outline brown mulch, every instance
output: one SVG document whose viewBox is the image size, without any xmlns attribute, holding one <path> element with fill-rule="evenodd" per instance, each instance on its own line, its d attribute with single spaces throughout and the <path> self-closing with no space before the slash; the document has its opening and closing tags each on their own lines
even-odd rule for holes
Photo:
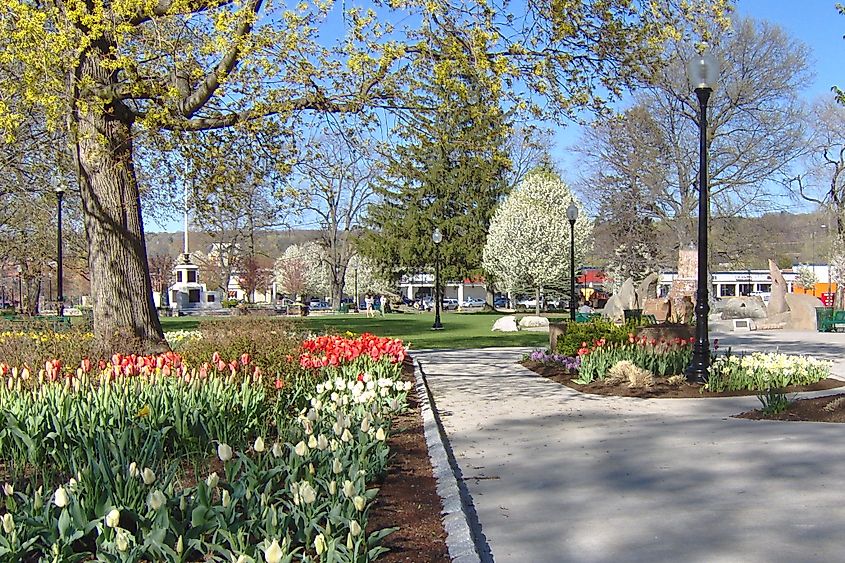
<svg viewBox="0 0 845 563">
<path fill-rule="evenodd" d="M 599 395 L 606 395 L 645 398 L 692 398 L 750 396 L 758 395 L 757 391 L 735 391 L 715 392 L 705 391 L 700 384 L 686 383 L 679 386 L 667 384 L 667 378 L 655 377 L 653 386 L 649 387 L 630 388 L 626 382 L 616 385 L 608 385 L 600 381 L 595 381 L 588 385 L 581 385 L 573 382 L 572 377 L 577 378 L 577 374 L 569 373 L 559 367 L 528 360 L 521 364 L 542 376 L 581 392 Z M 845 382 L 833 379 L 826 379 L 811 385 L 803 386 L 789 386 L 783 390 L 787 393 L 833 389 L 845 386 Z M 845 404 L 842 411 L 845 412 Z"/>
<path fill-rule="evenodd" d="M 419 400 L 413 391 L 408 395 L 409 411 L 394 419 L 391 434 L 388 442 L 391 454 L 387 475 L 380 485 L 380 491 L 370 511 L 367 532 L 397 526 L 399 530 L 387 536 L 381 544 L 391 550 L 379 557 L 377 561 L 386 563 L 415 562 L 445 563 L 450 561 L 445 541 L 446 536 L 441 519 L 442 504 L 436 490 L 436 482 L 433 476 L 424 435 Z M 403 368 L 403 375 L 405 379 L 413 382 L 413 364 L 407 360 Z"/>
<path fill-rule="evenodd" d="M 845 423 L 845 393 L 814 398 L 800 399 L 790 402 L 785 411 L 775 414 L 767 414 L 757 410 L 745 412 L 735 416 L 739 418 L 758 420 L 803 421 L 838 423 Z M 824 408 L 830 404 L 829 410 Z"/>
</svg>

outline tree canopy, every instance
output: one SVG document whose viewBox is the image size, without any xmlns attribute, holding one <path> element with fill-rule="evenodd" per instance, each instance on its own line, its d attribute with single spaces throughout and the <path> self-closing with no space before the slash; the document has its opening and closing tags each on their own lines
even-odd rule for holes
<svg viewBox="0 0 845 563">
<path fill-rule="evenodd" d="M 598 109 L 654 67 L 664 39 L 677 33 L 677 19 L 730 8 L 727 0 L 690 2 L 677 0 L 573 0 L 562 5 L 531 0 L 515 6 L 477 1 L 459 4 L 415 0 L 379 3 L 368 9 L 354 3 L 302 2 L 294 6 L 268 0 L 156 0 L 114 0 L 110 2 L 11 0 L 0 5 L 0 128 L 9 138 L 27 115 L 39 110 L 52 127 L 65 129 L 75 166 L 87 237 L 95 331 L 100 340 L 125 332 L 147 347 L 164 347 L 163 335 L 153 304 L 144 241 L 134 144 L 139 135 L 152 135 L 161 130 L 194 131 L 231 127 L 261 129 L 267 116 L 291 136 L 303 115 L 417 109 L 407 96 L 424 67 L 441 76 L 457 76 L 470 69 L 492 76 L 515 110 L 564 119 L 587 107 Z"/>
</svg>

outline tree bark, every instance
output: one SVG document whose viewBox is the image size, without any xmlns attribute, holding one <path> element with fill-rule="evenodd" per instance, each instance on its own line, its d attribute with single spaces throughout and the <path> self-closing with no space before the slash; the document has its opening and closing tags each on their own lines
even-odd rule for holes
<svg viewBox="0 0 845 563">
<path fill-rule="evenodd" d="M 121 341 L 137 349 L 120 351 L 151 352 L 168 348 L 153 302 L 151 281 L 148 269 L 139 193 L 133 163 L 132 129 L 133 115 L 120 101 L 104 104 L 94 99 L 85 99 L 82 104 L 76 103 L 72 116 L 84 225 L 88 247 L 95 340 L 105 346 Z M 78 78 L 100 85 L 116 83 L 116 75 L 102 66 L 110 45 L 104 41 L 92 47 L 83 57 L 77 70 Z"/>
</svg>

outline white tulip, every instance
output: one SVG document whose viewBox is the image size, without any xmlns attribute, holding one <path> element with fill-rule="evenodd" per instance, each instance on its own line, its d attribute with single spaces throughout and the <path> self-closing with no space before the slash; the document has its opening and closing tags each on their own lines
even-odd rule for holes
<svg viewBox="0 0 845 563">
<path fill-rule="evenodd" d="M 317 448 L 322 451 L 328 448 L 328 441 L 326 437 L 322 434 L 319 434 L 318 438 L 317 439 Z"/>
<path fill-rule="evenodd" d="M 39 486 L 34 495 L 33 504 L 33 508 L 37 511 L 41 509 L 43 505 L 42 494 L 42 486 Z"/>
<path fill-rule="evenodd" d="M 15 529 L 15 525 L 13 517 L 11 513 L 5 513 L 2 519 L 2 528 L 6 534 L 11 534 Z"/>
<path fill-rule="evenodd" d="M 128 469 L 129 475 L 132 478 L 137 478 L 139 475 L 139 471 L 137 467 L 137 463 L 135 462 L 131 462 Z"/>
<path fill-rule="evenodd" d="M 336 458 L 334 458 L 332 464 L 332 470 L 334 474 L 339 474 L 343 471 L 343 466 L 340 460 Z"/>
<path fill-rule="evenodd" d="M 236 560 L 233 555 L 233 563 L 247 563 L 248 559 L 246 555 L 241 554 Z"/>
<path fill-rule="evenodd" d="M 294 449 L 295 452 L 297 456 L 303 457 L 308 454 L 308 449 L 304 441 L 299 441 L 301 442 L 297 443 Z"/>
<path fill-rule="evenodd" d="M 166 498 L 163 492 L 157 489 L 151 493 L 148 499 L 148 504 L 151 510 L 157 511 L 165 504 Z"/>
<path fill-rule="evenodd" d="M 308 444 L 307 444 L 309 448 L 314 449 L 318 447 L 317 437 L 316 439 L 314 434 L 310 435 L 308 440 Z"/>
<path fill-rule="evenodd" d="M 283 450 L 281 445 L 277 442 L 275 442 L 271 450 L 272 453 L 274 457 L 281 457 L 283 454 Z"/>
<path fill-rule="evenodd" d="M 120 516 L 120 511 L 117 509 L 113 509 L 105 516 L 105 523 L 107 527 L 114 528 L 118 527 Z"/>
<path fill-rule="evenodd" d="M 217 449 L 217 453 L 219 458 L 222 462 L 226 462 L 232 459 L 233 454 L 232 448 L 228 445 L 224 443 L 220 443 Z"/>
<path fill-rule="evenodd" d="M 3 492 L 8 496 L 12 496 L 14 493 L 14 489 L 12 485 L 8 483 L 5 483 L 3 487 Z"/>
<path fill-rule="evenodd" d="M 322 533 L 316 536 L 314 543 L 314 545 L 317 555 L 321 555 L 326 549 L 326 542 L 324 537 Z"/>
<path fill-rule="evenodd" d="M 362 496 L 356 496 L 352 499 L 355 507 L 358 511 L 363 511 L 366 505 L 366 499 Z"/>
<path fill-rule="evenodd" d="M 328 489 L 330 495 L 335 495 L 337 491 L 337 488 L 336 481 L 332 480 L 329 484 Z"/>
<path fill-rule="evenodd" d="M 355 491 L 352 481 L 348 480 L 345 480 L 342 487 L 342 490 L 346 498 L 350 498 L 354 495 Z"/>
<path fill-rule="evenodd" d="M 264 558 L 267 563 L 279 563 L 281 560 L 283 554 L 278 542 L 275 538 L 272 543 L 264 550 Z"/>
<path fill-rule="evenodd" d="M 256 439 L 253 446 L 254 451 L 261 453 L 265 451 L 265 444 L 263 438 L 259 436 Z"/>
<path fill-rule="evenodd" d="M 182 554 L 183 550 L 184 550 L 183 537 L 184 536 L 180 535 L 177 540 L 176 547 L 175 545 L 175 550 L 177 554 Z"/>
<path fill-rule="evenodd" d="M 370 426 L 370 422 L 368 417 L 366 417 L 362 420 L 361 425 L 361 431 L 365 433 L 369 432 Z"/>
<path fill-rule="evenodd" d="M 116 546 L 119 552 L 127 552 L 129 545 L 128 540 L 126 534 L 123 530 L 119 530 L 115 542 Z"/>
<path fill-rule="evenodd" d="M 231 497 L 229 491 L 226 489 L 224 489 L 221 496 L 221 501 L 222 505 L 224 508 L 228 508 L 230 506 L 231 502 Z"/>
<path fill-rule="evenodd" d="M 219 479 L 217 472 L 213 472 L 206 478 L 206 483 L 208 487 L 213 489 L 214 488 L 218 485 Z"/>
<path fill-rule="evenodd" d="M 156 479 L 155 473 L 149 468 L 144 468 L 142 475 L 143 482 L 147 485 L 150 485 L 154 483 Z"/>
<path fill-rule="evenodd" d="M 312 504 L 316 499 L 317 495 L 316 491 L 308 481 L 303 481 L 300 487 L 300 494 L 302 501 L 308 504 Z"/>
<path fill-rule="evenodd" d="M 384 431 L 382 427 L 379 427 L 377 431 L 375 436 L 377 440 L 382 441 L 386 440 L 386 436 Z"/>
<path fill-rule="evenodd" d="M 57 507 L 62 508 L 66 507 L 69 503 L 69 498 L 67 493 L 65 489 L 61 486 L 54 492 L 54 502 Z"/>
<path fill-rule="evenodd" d="M 352 436 L 348 429 L 344 429 L 344 430 L 341 436 L 341 441 L 345 442 L 346 443 L 350 442 L 352 440 Z"/>
<path fill-rule="evenodd" d="M 358 536 L 361 533 L 362 529 L 359 523 L 355 520 L 351 520 L 349 524 L 350 533 L 354 536 Z"/>
</svg>

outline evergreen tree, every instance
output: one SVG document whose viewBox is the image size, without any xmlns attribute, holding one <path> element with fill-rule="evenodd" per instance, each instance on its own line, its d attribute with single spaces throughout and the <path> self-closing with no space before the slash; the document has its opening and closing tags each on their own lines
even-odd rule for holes
<svg viewBox="0 0 845 563">
<path fill-rule="evenodd" d="M 361 252 L 373 261 L 381 271 L 395 279 L 404 273 L 422 271 L 434 267 L 435 251 L 432 235 L 435 227 L 441 230 L 444 239 L 439 246 L 442 279 L 461 279 L 480 275 L 482 255 L 488 228 L 496 205 L 506 193 L 505 177 L 509 164 L 505 149 L 509 128 L 492 86 L 483 75 L 448 75 L 434 71 L 435 81 L 420 90 L 419 105 L 431 110 L 417 112 L 399 130 L 400 142 L 388 159 L 385 174 L 376 189 L 380 202 L 369 207 L 368 218 L 369 231 L 363 235 L 360 244 Z"/>
</svg>

